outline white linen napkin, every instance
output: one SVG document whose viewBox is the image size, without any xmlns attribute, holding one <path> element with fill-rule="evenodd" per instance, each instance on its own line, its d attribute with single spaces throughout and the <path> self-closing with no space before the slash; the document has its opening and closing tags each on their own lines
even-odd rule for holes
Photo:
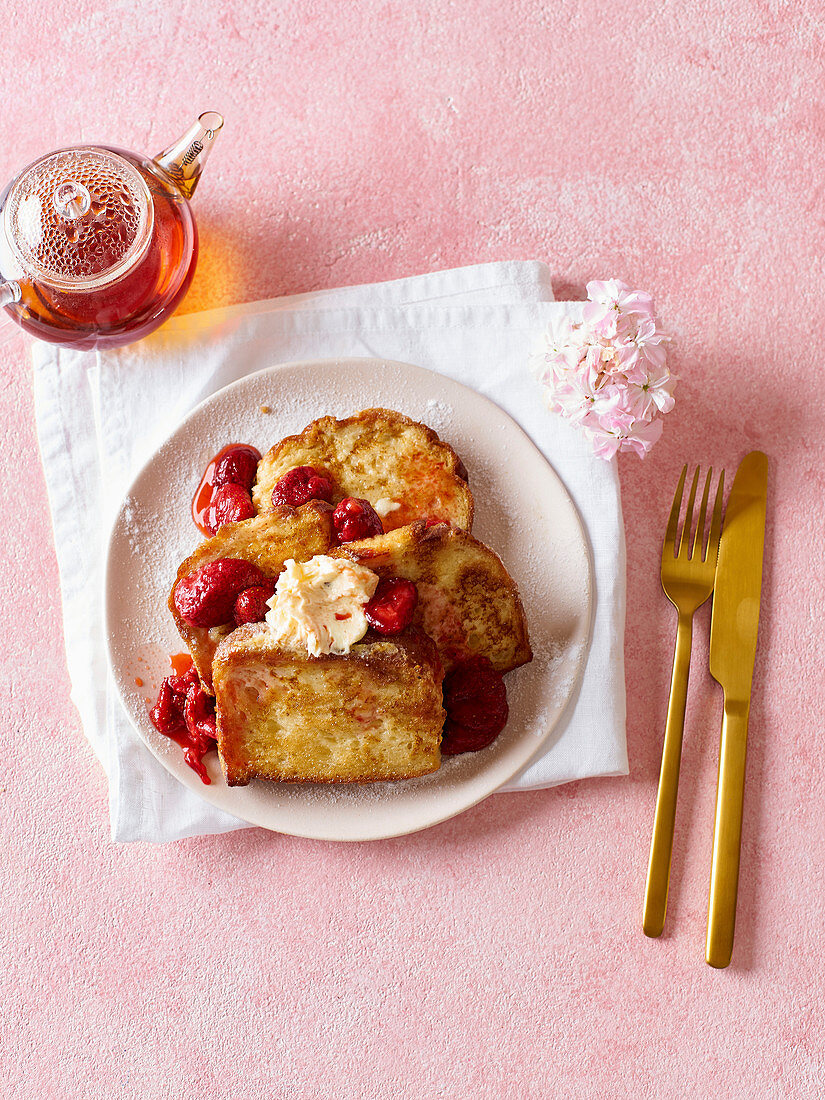
<svg viewBox="0 0 825 1100">
<path fill-rule="evenodd" d="M 78 352 L 40 343 L 33 344 L 36 421 L 55 534 L 72 696 L 86 735 L 108 774 L 113 840 L 161 841 L 246 827 L 245 823 L 209 805 L 176 781 L 145 747 L 123 710 L 108 679 L 102 612 L 104 542 L 109 520 L 139 468 L 197 403 L 244 374 L 281 362 L 366 356 L 414 363 L 458 380 L 491 398 L 520 424 L 560 475 L 580 512 L 592 546 L 595 579 L 593 632 L 585 672 L 550 748 L 505 790 L 535 789 L 586 777 L 627 774 L 623 642 L 625 606 L 624 536 L 616 465 L 594 458 L 582 436 L 544 408 L 539 388 L 528 369 L 528 357 L 553 314 L 578 304 L 554 303 L 548 268 L 533 261 L 481 265 L 379 284 L 331 290 L 176 317 L 143 342 L 108 352 Z"/>
</svg>

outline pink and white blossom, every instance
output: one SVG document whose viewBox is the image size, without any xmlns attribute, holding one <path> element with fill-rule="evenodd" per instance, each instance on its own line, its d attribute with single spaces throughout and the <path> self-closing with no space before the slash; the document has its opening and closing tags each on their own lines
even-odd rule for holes
<svg viewBox="0 0 825 1100">
<path fill-rule="evenodd" d="M 555 316 L 544 335 L 544 348 L 534 356 L 535 373 L 545 389 L 549 408 L 572 422 L 587 434 L 597 455 L 608 460 L 620 451 L 632 451 L 643 458 L 662 434 L 662 416 L 674 407 L 673 389 L 676 379 L 667 368 L 665 344 L 670 338 L 656 326 L 651 295 L 631 289 L 619 279 L 587 283 L 588 301 L 583 304 L 581 321 L 573 321 L 567 313 Z"/>
</svg>

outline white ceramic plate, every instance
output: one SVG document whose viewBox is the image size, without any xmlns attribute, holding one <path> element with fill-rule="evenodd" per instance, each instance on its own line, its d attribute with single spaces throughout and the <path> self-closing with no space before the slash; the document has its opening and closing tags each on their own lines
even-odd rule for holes
<svg viewBox="0 0 825 1100">
<path fill-rule="evenodd" d="M 476 804 L 523 770 L 538 753 L 551 745 L 555 727 L 579 681 L 588 648 L 591 612 L 591 571 L 589 547 L 576 509 L 558 476 L 517 424 L 494 403 L 458 383 L 418 367 L 370 358 L 284 364 L 255 373 L 220 391 L 197 407 L 153 456 L 135 480 L 115 519 L 108 551 L 105 620 L 110 664 L 121 700 L 142 739 L 172 775 L 204 799 L 245 821 L 284 833 L 331 840 L 366 840 L 401 835 L 436 824 Z M 184 762 L 180 747 L 154 730 L 147 713 L 163 677 L 169 673 L 168 655 L 184 649 L 165 604 L 179 563 L 191 552 L 200 537 L 190 517 L 190 499 L 208 461 L 224 444 L 246 442 L 263 451 L 324 413 L 344 417 L 370 405 L 395 409 L 431 426 L 458 451 L 468 470 L 475 501 L 474 534 L 497 551 L 520 587 L 535 657 L 532 663 L 507 676 L 510 721 L 500 737 L 486 750 L 446 759 L 434 775 L 402 782 L 337 786 L 254 782 L 247 787 L 228 788 L 214 753 L 206 759 L 212 783 L 206 786 Z"/>
</svg>

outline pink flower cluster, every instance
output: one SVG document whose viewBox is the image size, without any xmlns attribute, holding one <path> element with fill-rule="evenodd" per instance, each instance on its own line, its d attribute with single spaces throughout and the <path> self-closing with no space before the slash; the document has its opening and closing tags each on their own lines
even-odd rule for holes
<svg viewBox="0 0 825 1100">
<path fill-rule="evenodd" d="M 547 390 L 550 409 L 571 420 L 588 435 L 598 456 L 609 460 L 619 451 L 634 451 L 642 458 L 659 438 L 663 427 L 661 416 L 671 410 L 674 404 L 672 391 L 676 380 L 667 369 L 664 344 L 668 338 L 656 325 L 650 295 L 630 290 L 621 280 L 594 281 L 587 284 L 588 301 L 584 303 L 580 323 L 563 314 L 556 318 L 545 335 L 545 348 L 536 358 L 536 373 Z"/>
</svg>

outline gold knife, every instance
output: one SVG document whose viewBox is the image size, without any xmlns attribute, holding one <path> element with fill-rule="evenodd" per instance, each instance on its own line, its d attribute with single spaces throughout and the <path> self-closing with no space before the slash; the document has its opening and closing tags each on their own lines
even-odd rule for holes
<svg viewBox="0 0 825 1100">
<path fill-rule="evenodd" d="M 748 720 L 759 616 L 765 523 L 768 461 L 764 453 L 757 451 L 748 454 L 739 466 L 729 495 L 720 543 L 713 600 L 710 645 L 710 672 L 725 691 L 721 736 L 708 915 L 706 963 L 720 969 L 730 964 L 733 945 L 738 883 Z"/>
</svg>

